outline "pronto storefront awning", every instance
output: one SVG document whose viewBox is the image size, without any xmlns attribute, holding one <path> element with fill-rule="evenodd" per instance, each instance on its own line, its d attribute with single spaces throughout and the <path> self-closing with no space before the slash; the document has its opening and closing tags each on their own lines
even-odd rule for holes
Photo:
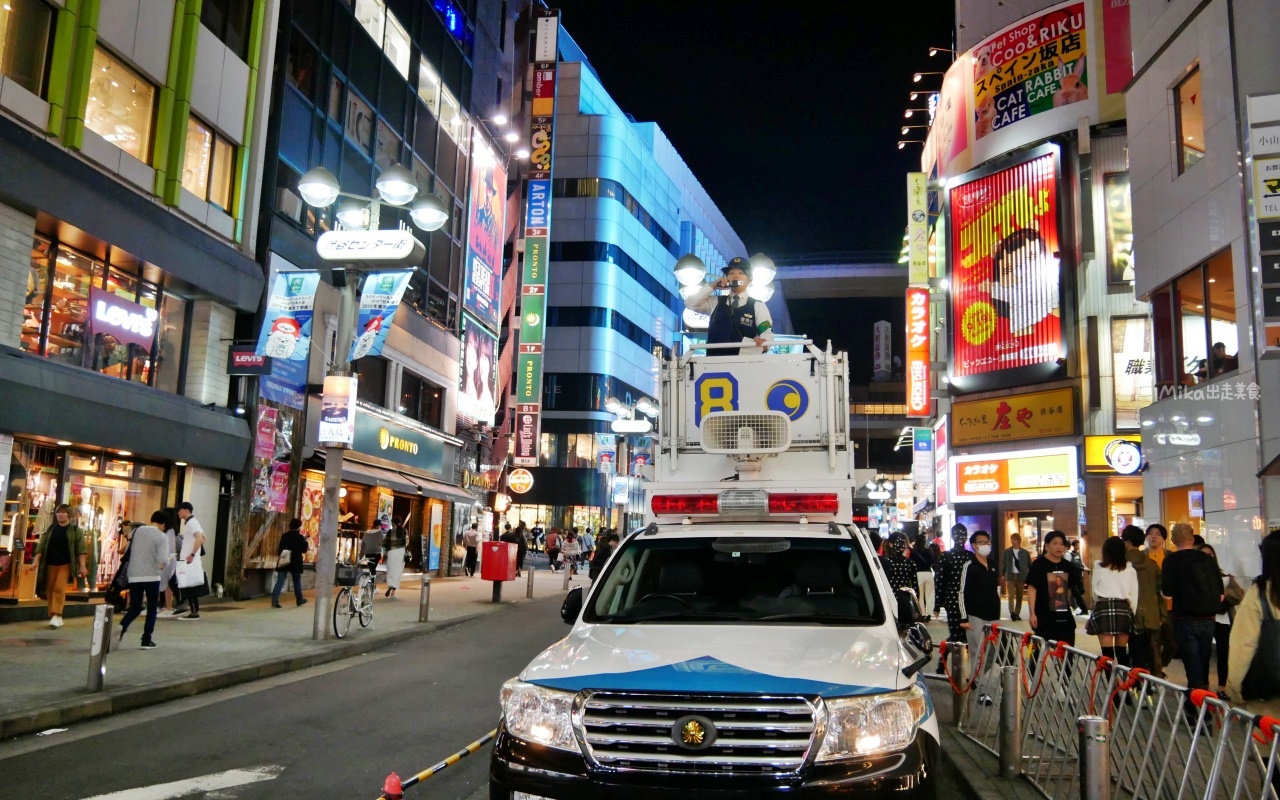
<svg viewBox="0 0 1280 800">
<path fill-rule="evenodd" d="M 343 479 L 372 486 L 381 486 L 404 494 L 429 496 L 469 504 L 475 501 L 474 497 L 458 487 L 426 477 L 357 460 L 349 455 L 343 460 Z M 317 452 L 316 457 L 319 462 L 319 468 L 323 470 L 325 454 Z"/>
</svg>

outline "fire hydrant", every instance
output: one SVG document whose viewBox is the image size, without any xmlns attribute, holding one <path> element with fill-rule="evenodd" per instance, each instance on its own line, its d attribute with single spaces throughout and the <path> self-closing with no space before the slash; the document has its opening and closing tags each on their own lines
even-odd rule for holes
<svg viewBox="0 0 1280 800">
<path fill-rule="evenodd" d="M 385 800 L 402 800 L 403 796 L 403 789 L 401 780 L 397 774 L 393 772 L 386 777 L 382 790 L 382 797 Z"/>
</svg>

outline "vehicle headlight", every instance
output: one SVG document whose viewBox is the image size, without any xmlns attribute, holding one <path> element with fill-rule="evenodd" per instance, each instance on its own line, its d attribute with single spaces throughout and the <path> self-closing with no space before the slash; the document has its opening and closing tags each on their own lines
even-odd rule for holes
<svg viewBox="0 0 1280 800">
<path fill-rule="evenodd" d="M 503 684 L 500 697 L 506 728 L 515 737 L 562 750 L 579 751 L 573 730 L 572 716 L 574 693 L 550 689 L 514 679 Z"/>
<path fill-rule="evenodd" d="M 923 688 L 916 685 L 907 690 L 873 696 L 826 699 L 827 721 L 825 736 L 816 758 L 819 762 L 866 756 L 899 750 L 910 745 L 928 708 Z"/>
</svg>

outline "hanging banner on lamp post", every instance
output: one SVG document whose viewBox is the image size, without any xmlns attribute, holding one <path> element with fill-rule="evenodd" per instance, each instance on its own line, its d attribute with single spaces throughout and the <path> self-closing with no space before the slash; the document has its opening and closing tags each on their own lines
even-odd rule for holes
<svg viewBox="0 0 1280 800">
<path fill-rule="evenodd" d="M 353 341 L 348 360 L 353 361 L 369 355 L 377 355 L 381 353 L 393 320 L 413 271 L 405 270 L 393 272 L 372 273 L 365 278 L 361 294 Z"/>
<path fill-rule="evenodd" d="M 319 273 L 290 272 L 277 274 L 268 301 L 263 323 L 255 353 L 272 358 L 305 361 L 308 355 L 312 331 L 312 319 L 316 292 L 320 278 Z"/>
</svg>

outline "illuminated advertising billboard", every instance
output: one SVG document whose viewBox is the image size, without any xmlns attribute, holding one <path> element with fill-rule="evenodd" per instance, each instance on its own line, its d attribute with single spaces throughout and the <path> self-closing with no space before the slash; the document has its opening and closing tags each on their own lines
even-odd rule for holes
<svg viewBox="0 0 1280 800">
<path fill-rule="evenodd" d="M 496 386 L 497 337 L 468 315 L 464 314 L 462 336 L 462 376 L 458 401 L 458 413 L 488 425 L 492 425 L 496 410 L 495 390 Z"/>
<path fill-rule="evenodd" d="M 467 266 L 462 302 L 463 307 L 492 330 L 498 330 L 500 313 L 506 172 L 491 150 L 478 136 L 474 136 L 468 209 Z"/>
<path fill-rule="evenodd" d="M 1058 154 L 1056 147 L 1044 146 L 1031 160 L 955 185 L 949 192 L 951 224 L 949 231 L 952 334 L 951 382 L 963 392 L 980 388 L 971 378 L 1000 372 L 1006 384 L 1019 378 L 1007 370 L 1048 365 L 1021 375 L 1027 381 L 1042 380 L 1054 371 L 1064 354 L 1062 270 L 1060 255 L 1057 184 Z"/>
<path fill-rule="evenodd" d="M 1029 500 L 1065 499 L 1077 497 L 1078 467 L 1077 447 L 1072 446 L 1018 452 L 968 456 L 954 456 L 950 459 L 953 499 L 954 503 L 987 502 L 1024 499 Z"/>
</svg>

